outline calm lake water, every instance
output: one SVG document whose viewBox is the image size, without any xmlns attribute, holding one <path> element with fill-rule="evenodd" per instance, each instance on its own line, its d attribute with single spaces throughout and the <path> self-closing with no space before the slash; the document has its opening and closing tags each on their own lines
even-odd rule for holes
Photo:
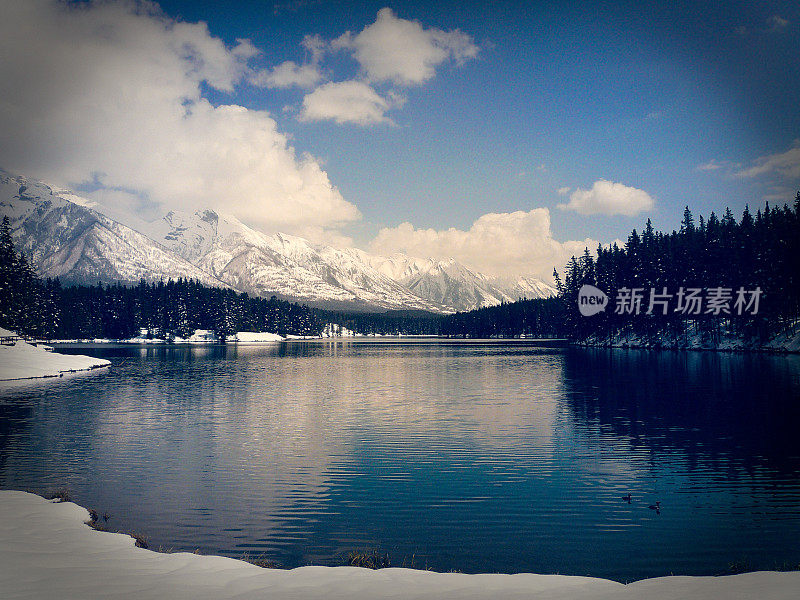
<svg viewBox="0 0 800 600">
<path fill-rule="evenodd" d="M 800 566 L 800 357 L 577 349 L 543 349 L 521 342 L 392 341 L 295 341 L 260 347 L 111 347 L 70 350 L 110 358 L 114 366 L 107 371 L 0 389 L 0 487 L 41 492 L 66 487 L 78 503 L 112 515 L 107 527 L 144 534 L 152 547 L 273 559 L 285 567 L 341 564 L 352 549 L 377 549 L 390 555 L 392 565 L 472 572 L 530 572 L 592 575 L 625 581 L 669 574 L 720 574 L 731 568 L 766 569 Z M 660 515 L 647 506 L 659 500 Z"/>
</svg>

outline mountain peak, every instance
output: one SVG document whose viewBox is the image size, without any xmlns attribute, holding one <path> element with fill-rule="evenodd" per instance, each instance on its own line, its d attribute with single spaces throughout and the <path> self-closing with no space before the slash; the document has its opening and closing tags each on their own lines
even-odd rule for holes
<svg viewBox="0 0 800 600">
<path fill-rule="evenodd" d="M 23 242 L 21 246 L 36 262 L 41 274 L 77 281 L 135 282 L 142 278 L 153 280 L 183 277 L 195 279 L 209 285 L 224 286 L 258 295 L 275 295 L 298 301 L 347 309 L 372 310 L 406 309 L 450 312 L 497 304 L 523 297 L 551 296 L 550 287 L 540 281 L 521 278 L 510 281 L 496 280 L 471 270 L 454 259 L 415 258 L 400 253 L 387 257 L 371 255 L 356 248 L 339 249 L 285 233 L 269 235 L 253 230 L 235 217 L 207 209 L 190 213 L 170 209 L 159 222 L 137 225 L 138 232 L 82 204 L 71 201 L 71 192 L 56 193 L 46 184 L 0 172 L 0 206 L 12 219 L 12 227 Z"/>
<path fill-rule="evenodd" d="M 208 223 L 216 225 L 218 223 L 219 217 L 217 213 L 212 210 L 205 210 L 198 214 L 202 220 Z"/>
</svg>

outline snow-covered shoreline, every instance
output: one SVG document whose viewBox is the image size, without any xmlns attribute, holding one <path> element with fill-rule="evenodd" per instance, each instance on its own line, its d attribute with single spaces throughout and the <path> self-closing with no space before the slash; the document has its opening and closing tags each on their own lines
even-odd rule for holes
<svg viewBox="0 0 800 600">
<path fill-rule="evenodd" d="M 91 370 L 107 366 L 111 364 L 109 360 L 80 355 L 68 355 L 47 351 L 41 347 L 34 346 L 21 340 L 16 340 L 12 345 L 0 344 L 0 381 L 11 381 L 53 377 L 59 377 L 66 373 Z M 15 336 L 15 333 L 4 329 L 0 329 L 0 336 Z"/>
<path fill-rule="evenodd" d="M 524 574 L 520 575 L 440 573 L 391 567 L 375 571 L 360 568 L 308 566 L 290 570 L 266 569 L 235 559 L 186 553 L 163 554 L 136 547 L 134 539 L 124 534 L 96 531 L 88 526 L 89 511 L 71 502 L 56 503 L 26 492 L 0 490 L 0 587 L 4 598 L 110 598 L 163 599 L 170 598 L 214 599 L 237 598 L 305 599 L 314 598 L 360 600 L 389 598 L 484 599 L 501 600 L 514 598 L 603 600 L 641 598 L 656 600 L 684 598 L 726 598 L 795 599 L 800 588 L 800 572 L 760 572 L 718 577 L 665 577 L 644 580 L 625 585 L 609 580 L 576 576 Z"/>
<path fill-rule="evenodd" d="M 593 335 L 586 339 L 574 343 L 574 345 L 585 347 L 657 350 L 678 350 L 720 352 L 739 352 L 773 354 L 800 354 L 800 333 L 793 334 L 783 333 L 775 336 L 764 344 L 749 342 L 736 335 L 723 335 L 714 344 L 705 339 L 698 333 L 682 336 L 659 335 L 655 342 L 644 337 L 628 332 L 622 332 L 610 337 L 606 337 Z"/>
</svg>

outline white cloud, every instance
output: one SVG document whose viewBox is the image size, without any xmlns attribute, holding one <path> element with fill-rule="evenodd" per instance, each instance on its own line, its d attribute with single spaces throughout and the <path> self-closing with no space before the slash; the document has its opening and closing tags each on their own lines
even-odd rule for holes
<svg viewBox="0 0 800 600">
<path fill-rule="evenodd" d="M 375 22 L 356 34 L 348 32 L 329 42 L 317 34 L 306 35 L 300 44 L 306 51 L 306 64 L 298 64 L 293 61 L 287 61 L 270 69 L 253 74 L 250 79 L 252 83 L 263 87 L 284 88 L 295 86 L 310 88 L 319 85 L 304 97 L 300 110 L 292 106 L 286 108 L 286 112 L 296 112 L 298 119 L 305 122 L 327 120 L 342 124 L 354 124 L 364 126 L 379 124 L 395 124 L 386 112 L 403 106 L 406 99 L 389 86 L 396 85 L 407 86 L 421 84 L 435 76 L 437 66 L 451 60 L 459 64 L 476 57 L 479 50 L 470 36 L 457 30 L 446 31 L 435 28 L 425 28 L 419 22 L 401 19 L 388 7 L 379 11 Z M 352 54 L 362 69 L 354 79 L 319 84 L 330 74 L 330 69 L 323 72 L 321 66 L 328 53 L 344 51 Z"/>
<path fill-rule="evenodd" d="M 558 195 L 560 195 L 564 196 L 568 194 L 571 189 L 570 187 L 566 186 L 562 187 L 557 190 Z"/>
<path fill-rule="evenodd" d="M 795 186 L 790 186 L 774 185 L 768 187 L 766 193 L 762 197 L 763 200 L 776 204 L 787 204 L 791 205 L 795 199 L 797 190 Z"/>
<path fill-rule="evenodd" d="M 382 97 L 366 83 L 360 81 L 329 82 L 319 87 L 305 97 L 299 119 L 305 121 L 332 120 L 339 124 L 350 123 L 364 126 L 378 124 L 393 124 L 392 120 L 386 116 L 386 112 L 402 103 L 402 99 L 396 96 Z"/>
<path fill-rule="evenodd" d="M 767 174 L 775 174 L 788 179 L 795 180 L 800 179 L 800 139 L 794 141 L 792 147 L 783 152 L 761 157 L 756 160 L 754 165 L 742 170 L 737 173 L 738 176 L 749 178 Z"/>
<path fill-rule="evenodd" d="M 449 60 L 460 64 L 477 56 L 479 49 L 470 36 L 458 30 L 445 31 L 437 28 L 425 28 L 418 22 L 398 18 L 390 8 L 383 8 L 378 13 L 376 21 L 355 35 L 348 32 L 331 42 L 332 49 L 350 49 L 366 76 L 373 81 L 388 81 L 401 85 L 415 85 L 423 83 L 434 76 L 436 67 Z"/>
<path fill-rule="evenodd" d="M 295 86 L 306 88 L 310 88 L 317 84 L 323 77 L 318 65 L 313 63 L 299 65 L 293 61 L 286 61 L 268 70 L 262 70 L 254 73 L 250 78 L 250 82 L 254 85 L 261 87 L 274 88 L 287 88 Z"/>
<path fill-rule="evenodd" d="M 577 189 L 570 196 L 570 201 L 566 204 L 558 204 L 558 208 L 565 210 L 572 210 L 584 215 L 602 214 L 607 215 L 619 215 L 633 216 L 643 211 L 651 209 L 654 205 L 654 199 L 643 190 L 606 180 L 597 180 L 589 190 Z"/>
<path fill-rule="evenodd" d="M 5 4 L 0 29 L 0 165 L 8 169 L 65 186 L 96 179 L 109 188 L 126 189 L 141 197 L 179 209 L 217 208 L 265 230 L 324 231 L 360 217 L 357 207 L 343 199 L 317 161 L 309 155 L 298 156 L 268 113 L 237 106 L 213 106 L 200 95 L 203 84 L 221 91 L 232 91 L 249 74 L 248 59 L 258 51 L 244 39 L 231 49 L 209 33 L 205 24 L 176 22 L 163 15 L 155 5 L 118 2 L 72 5 L 41 0 Z"/>
<path fill-rule="evenodd" d="M 550 226 L 550 214 L 547 208 L 538 208 L 527 212 L 519 211 L 508 213 L 489 213 L 478 218 L 467 231 L 451 228 L 446 230 L 418 229 L 407 222 L 392 228 L 382 228 L 370 245 L 370 251 L 386 255 L 396 252 L 403 252 L 414 257 L 430 257 L 440 259 L 453 258 L 472 268 L 487 274 L 500 276 L 531 275 L 550 281 L 554 267 L 561 271 L 571 255 L 580 255 L 586 246 L 593 250 L 599 245 L 593 240 L 559 242 L 552 237 Z"/>
<path fill-rule="evenodd" d="M 318 34 L 310 34 L 303 37 L 301 45 L 310 56 L 310 60 L 302 64 L 298 64 L 290 60 L 284 62 L 271 68 L 253 72 L 249 79 L 250 83 L 259 87 L 276 88 L 287 88 L 295 86 L 303 88 L 312 88 L 325 78 L 320 66 L 320 62 L 328 50 L 328 43 Z"/>
<path fill-rule="evenodd" d="M 232 52 L 237 58 L 247 60 L 261 54 L 261 51 L 252 44 L 249 39 L 241 38 L 236 38 L 237 45 L 232 50 Z"/>
<path fill-rule="evenodd" d="M 318 63 L 328 50 L 328 43 L 318 34 L 309 34 L 304 36 L 303 40 L 301 42 L 302 47 L 311 54 L 311 63 Z"/>
</svg>

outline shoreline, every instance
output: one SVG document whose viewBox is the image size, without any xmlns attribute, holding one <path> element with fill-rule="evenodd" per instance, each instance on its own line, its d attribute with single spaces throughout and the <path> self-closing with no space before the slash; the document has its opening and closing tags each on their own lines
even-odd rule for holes
<svg viewBox="0 0 800 600">
<path fill-rule="evenodd" d="M 389 342 L 408 341 L 442 342 L 456 344 L 520 342 L 535 345 L 541 343 L 542 347 L 646 351 L 653 352 L 698 352 L 733 354 L 752 354 L 776 356 L 784 355 L 789 356 L 800 355 L 800 347 L 766 346 L 726 346 L 714 347 L 671 344 L 652 344 L 641 342 L 569 341 L 562 338 L 538 338 L 504 337 L 480 338 L 441 336 L 394 336 L 390 335 L 374 336 L 357 336 L 289 338 L 281 341 L 259 342 L 194 343 L 161 341 L 155 342 L 133 342 L 125 340 L 54 340 L 47 342 L 51 345 L 66 348 L 95 347 L 178 347 L 184 348 L 197 347 L 252 347 L 269 346 L 278 343 L 288 343 L 326 341 L 366 341 L 370 342 L 383 341 Z"/>
<path fill-rule="evenodd" d="M 0 379 L 0 384 L 4 383 L 33 381 L 43 379 L 63 378 L 64 375 L 84 373 L 109 367 L 111 365 L 103 364 L 98 364 L 84 368 L 63 370 L 55 374 L 36 375 L 21 377 Z M 73 355 L 76 356 L 84 356 L 82 355 Z"/>
<path fill-rule="evenodd" d="M 86 372 L 108 367 L 112 364 L 109 360 L 82 355 L 66 354 L 50 351 L 38 346 L 32 345 L 18 338 L 13 343 L 0 345 L 0 383 L 17 382 L 23 382 L 39 379 L 60 378 L 67 374 Z M 0 332 L 17 336 L 12 332 L 6 330 L 0 330 Z"/>
<path fill-rule="evenodd" d="M 650 338 L 629 332 L 623 332 L 608 336 L 593 335 L 583 339 L 570 342 L 570 345 L 587 348 L 630 349 L 656 351 L 660 350 L 677 351 L 712 352 L 753 354 L 784 355 L 800 354 L 800 332 L 796 333 L 783 332 L 774 336 L 765 343 L 757 343 L 752 340 L 746 340 L 739 336 L 724 333 L 713 343 L 697 332 L 678 335 L 659 334 Z"/>
<path fill-rule="evenodd" d="M 241 560 L 219 556 L 185 553 L 160 553 L 135 546 L 137 540 L 126 534 L 101 531 L 89 527 L 90 512 L 71 502 L 55 502 L 27 492 L 4 490 L 0 492 L 0 589 L 16 598 L 41 598 L 56 590 L 61 598 L 98 598 L 109 597 L 154 598 L 278 598 L 282 599 L 321 598 L 361 600 L 387 598 L 509 599 L 514 598 L 607 600 L 637 598 L 660 600 L 683 598 L 767 597 L 773 599 L 795 598 L 800 585 L 800 571 L 764 571 L 722 576 L 673 576 L 645 579 L 626 584 L 599 578 L 566 575 L 441 573 L 403 568 L 368 569 L 357 567 L 306 566 L 288 570 L 263 568 Z"/>
<path fill-rule="evenodd" d="M 752 348 L 746 347 L 689 347 L 673 345 L 646 345 L 648 344 L 635 345 L 581 342 L 570 342 L 569 347 L 588 349 L 623 350 L 631 350 L 657 352 L 684 352 L 736 354 L 755 354 L 775 356 L 778 355 L 796 355 L 800 354 L 800 350 L 796 349 L 761 347 Z"/>
</svg>

